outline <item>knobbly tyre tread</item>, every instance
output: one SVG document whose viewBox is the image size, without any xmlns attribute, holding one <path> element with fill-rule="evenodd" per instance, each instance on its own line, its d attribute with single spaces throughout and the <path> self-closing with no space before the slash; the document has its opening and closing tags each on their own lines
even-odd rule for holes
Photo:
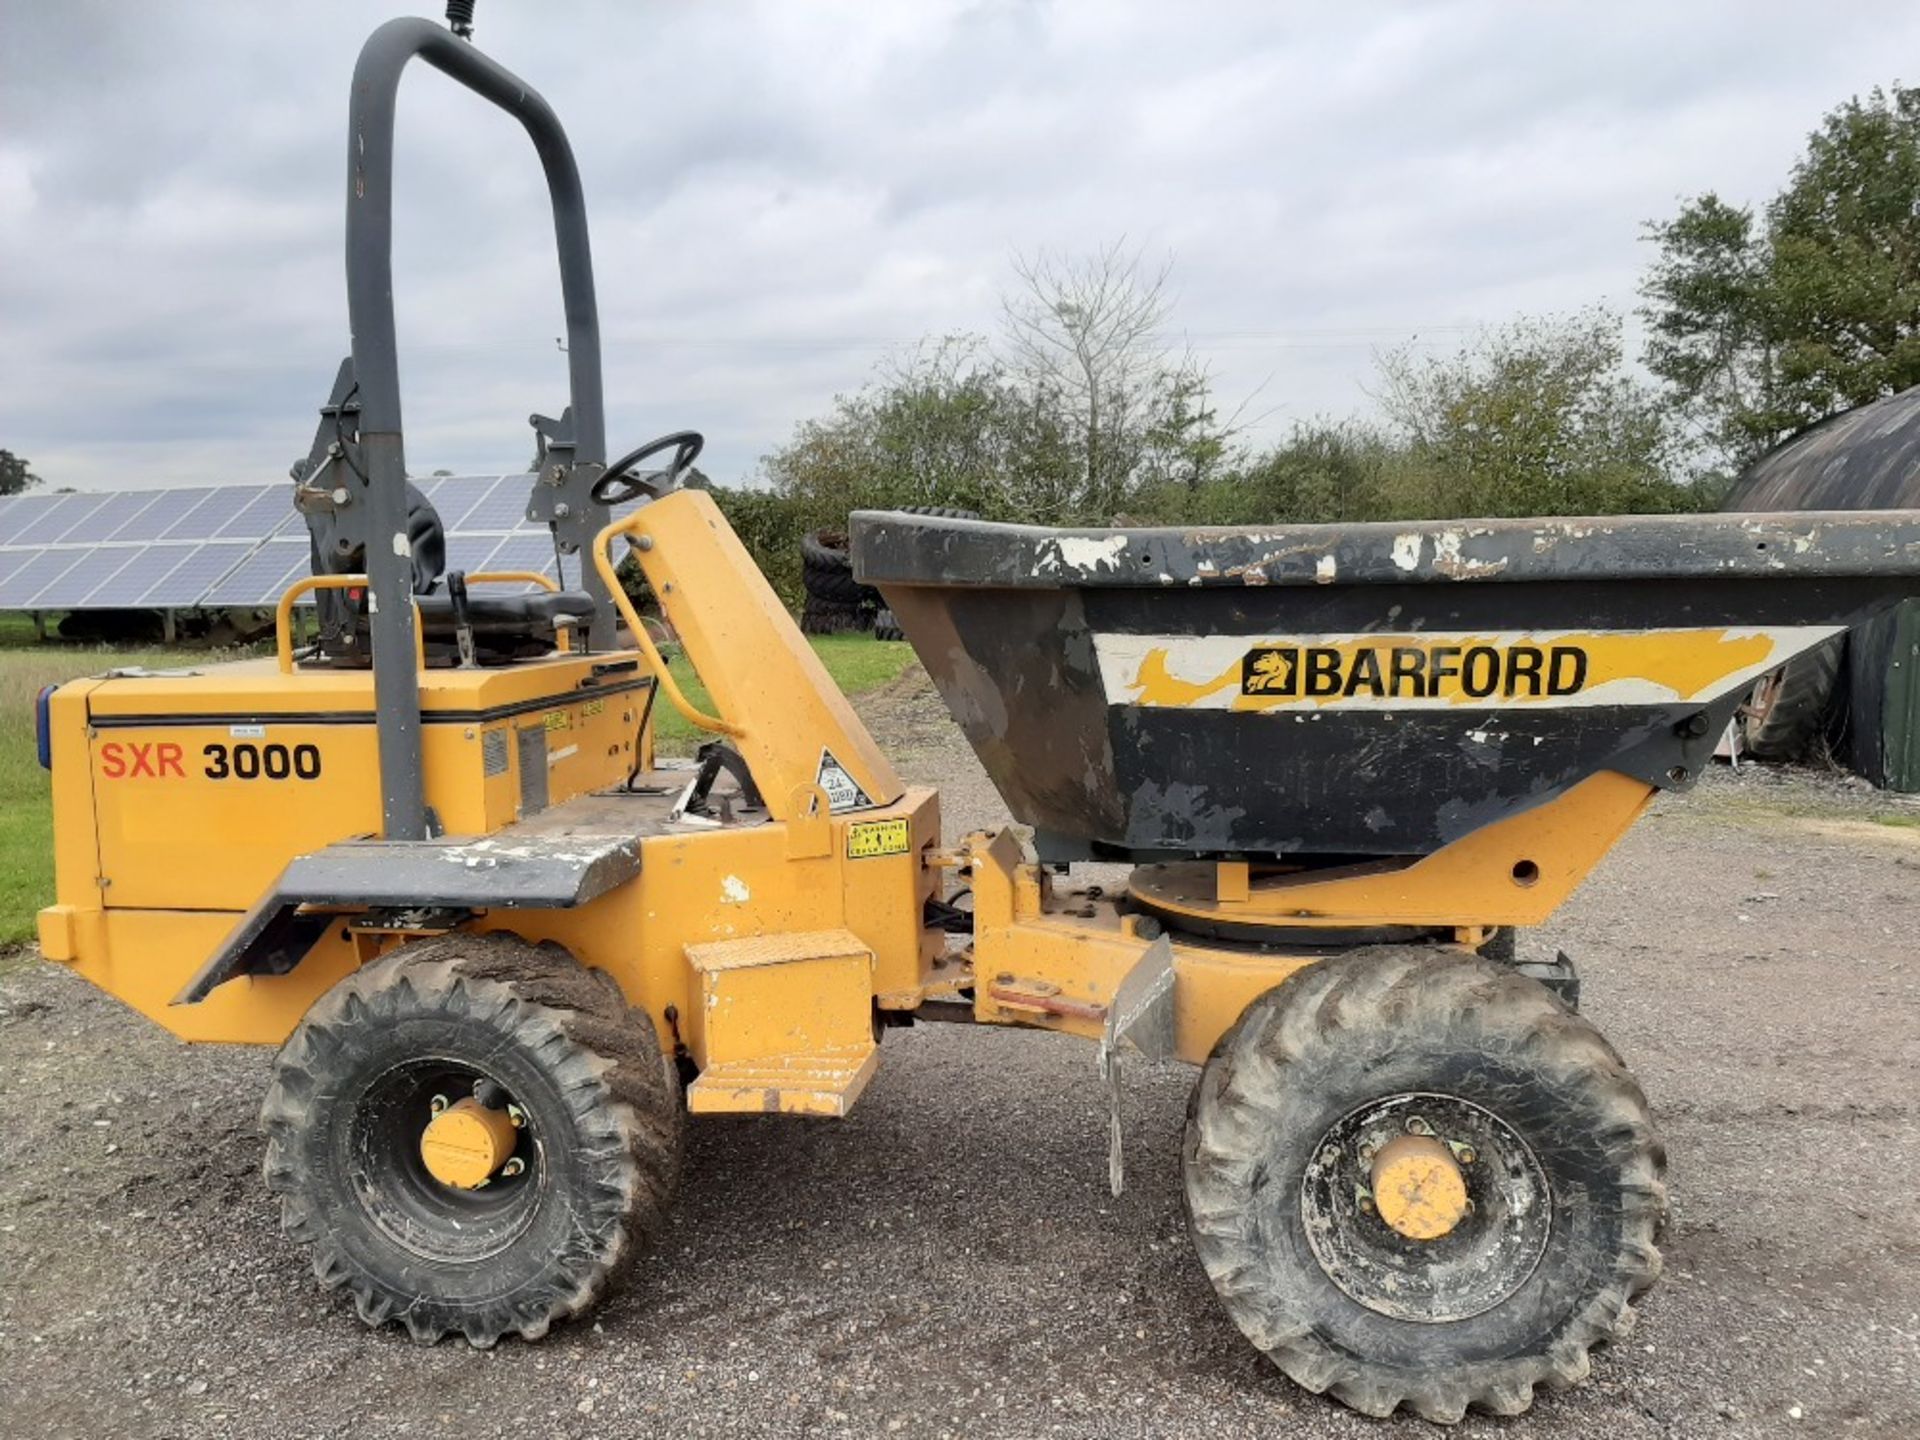
<svg viewBox="0 0 1920 1440">
<path fill-rule="evenodd" d="M 803 584 L 808 597 L 834 605 L 879 608 L 885 605 L 877 589 L 857 581 L 853 576 L 851 558 L 843 532 L 823 529 L 803 533 L 800 543 L 803 565 Z M 950 519 L 980 519 L 979 513 L 969 509 L 933 506 L 898 506 L 900 513 Z M 840 544 L 830 543 L 829 536 L 839 537 Z M 901 634 L 886 638 L 905 638 Z"/>
<path fill-rule="evenodd" d="M 828 542 L 826 535 L 840 533 L 817 530 L 803 534 L 801 541 L 804 587 L 809 596 L 833 605 L 878 607 L 880 601 L 877 591 L 854 580 L 850 555 L 843 542 L 837 546 Z"/>
<path fill-rule="evenodd" d="M 870 628 L 877 612 L 869 608 L 822 600 L 809 594 L 803 606 L 801 618 L 801 629 L 804 634 L 833 634 L 860 633 Z"/>
<path fill-rule="evenodd" d="M 1741 740 L 1747 752 L 1760 759 L 1791 760 L 1801 757 L 1817 738 L 1836 687 L 1845 656 L 1846 636 L 1834 637 L 1789 660 L 1779 671 L 1779 684 L 1772 701 L 1763 714 L 1742 713 Z"/>
<path fill-rule="evenodd" d="M 583 1314 L 619 1284 L 662 1226 L 679 1176 L 684 1120 L 678 1079 L 644 1013 L 631 1009 L 611 976 L 585 968 L 557 946 L 536 946 L 509 935 L 456 933 L 410 943 L 345 978 L 318 1000 L 279 1052 L 261 1116 L 267 1140 L 263 1169 L 268 1189 L 281 1197 L 283 1230 L 310 1250 L 313 1272 L 325 1289 L 347 1289 L 362 1321 L 374 1327 L 396 1319 L 421 1343 L 435 1343 L 457 1330 L 476 1348 L 488 1348 L 508 1332 L 538 1341 L 555 1321 Z M 349 1029 L 388 1023 L 425 1005 L 482 1022 L 536 1054 L 553 1077 L 583 1143 L 578 1150 L 595 1172 L 585 1198 L 586 1222 L 570 1226 L 566 1246 L 535 1283 L 466 1314 L 453 1314 L 429 1296 L 402 1290 L 356 1262 L 317 1202 L 319 1181 L 304 1143 Z"/>
<path fill-rule="evenodd" d="M 1632 1302 L 1656 1281 L 1662 1264 L 1655 1238 L 1666 1212 L 1665 1155 L 1643 1094 L 1610 1043 L 1538 983 L 1460 949 L 1373 946 L 1308 968 L 1252 1003 L 1218 1044 L 1190 1099 L 1183 1150 L 1185 1207 L 1196 1252 L 1229 1314 L 1244 1334 L 1295 1382 L 1378 1418 L 1406 1406 L 1431 1422 L 1457 1423 L 1471 1405 L 1505 1416 L 1525 1412 L 1538 1385 L 1563 1390 L 1589 1375 L 1589 1350 L 1632 1327 Z M 1360 1034 L 1410 1030 L 1523 1058 L 1559 1088 L 1579 1089 L 1616 1165 L 1620 1213 L 1618 1241 L 1569 1311 L 1522 1353 L 1420 1370 L 1381 1364 L 1335 1345 L 1317 1327 L 1307 1286 L 1288 1292 L 1280 1266 L 1270 1267 L 1256 1237 L 1249 1188 L 1256 1171 L 1264 1182 L 1274 1117 L 1285 1089 L 1312 1084 L 1316 1067 L 1337 1071 L 1339 1052 Z M 1315 1133 L 1293 1141 L 1304 1148 L 1318 1143 Z"/>
</svg>

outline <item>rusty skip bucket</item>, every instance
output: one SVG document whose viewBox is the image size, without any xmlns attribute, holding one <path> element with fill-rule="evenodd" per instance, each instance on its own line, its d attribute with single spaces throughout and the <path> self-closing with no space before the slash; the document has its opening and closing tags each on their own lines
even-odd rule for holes
<svg viewBox="0 0 1920 1440">
<path fill-rule="evenodd" d="M 1920 511 L 1506 520 L 1220 529 L 1055 529 L 890 512 L 856 513 L 851 548 L 857 577 L 878 587 L 1012 812 L 1047 860 L 1421 856 L 1610 769 L 1667 789 L 1691 784 L 1756 677 L 1920 588 Z"/>
</svg>

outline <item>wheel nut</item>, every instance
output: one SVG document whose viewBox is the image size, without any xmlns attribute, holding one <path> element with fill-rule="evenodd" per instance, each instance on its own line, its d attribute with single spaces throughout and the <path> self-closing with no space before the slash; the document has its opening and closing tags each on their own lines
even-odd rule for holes
<svg viewBox="0 0 1920 1440">
<path fill-rule="evenodd" d="M 503 1177 L 510 1177 L 522 1174 L 525 1168 L 524 1161 L 518 1157 L 512 1157 L 507 1160 L 499 1172 Z"/>
</svg>

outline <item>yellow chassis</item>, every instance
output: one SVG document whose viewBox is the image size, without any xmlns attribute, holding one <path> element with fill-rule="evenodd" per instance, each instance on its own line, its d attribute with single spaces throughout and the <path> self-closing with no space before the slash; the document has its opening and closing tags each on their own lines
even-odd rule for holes
<svg viewBox="0 0 1920 1440">
<path fill-rule="evenodd" d="M 502 668 L 420 671 L 426 797 L 450 836 L 511 835 L 525 805 L 527 765 L 544 764 L 544 803 L 634 836 L 639 876 L 575 908 L 488 910 L 453 921 L 363 911 L 350 905 L 286 974 L 244 973 L 188 1006 L 171 1003 L 293 857 L 379 830 L 371 674 L 297 668 L 290 653 L 188 673 L 95 679 L 64 686 L 51 701 L 58 899 L 39 916 L 42 950 L 187 1040 L 278 1044 L 337 979 L 393 946 L 452 924 L 554 942 L 611 976 L 700 1074 L 687 1095 L 693 1111 L 844 1115 L 872 1074 L 887 1014 L 938 1013 L 1110 1039 L 1121 982 L 1155 956 L 1171 972 L 1170 1033 L 1161 1050 L 1200 1063 L 1251 1000 L 1326 953 L 1330 937 L 1413 925 L 1476 946 L 1495 925 L 1535 923 L 1553 910 L 1645 806 L 1648 786 L 1611 773 L 1412 865 L 1302 878 L 1235 865 L 1154 867 L 1136 875 L 1135 892 L 1160 912 L 1263 936 L 1261 947 L 1183 939 L 1155 949 L 1158 925 L 1105 897 L 1059 895 L 1013 831 L 976 835 L 943 850 L 937 794 L 899 780 L 708 496 L 687 490 L 648 505 L 601 535 L 594 558 L 612 583 L 611 544 L 626 537 L 719 713 L 703 715 L 681 693 L 616 581 L 612 585 L 637 649 L 608 655 L 568 653 Z M 765 798 L 766 814 L 700 825 L 672 818 L 670 785 L 686 778 L 652 768 L 650 734 L 636 734 L 650 682 L 691 720 L 739 749 Z M 974 891 L 973 939 L 953 947 L 925 915 L 952 870 Z M 233 774 L 237 746 L 312 758 L 312 777 Z M 821 774 L 827 756 L 870 803 L 834 811 Z M 619 795 L 638 749 L 653 796 Z M 537 726 L 546 742 L 532 762 L 521 733 Z"/>
</svg>

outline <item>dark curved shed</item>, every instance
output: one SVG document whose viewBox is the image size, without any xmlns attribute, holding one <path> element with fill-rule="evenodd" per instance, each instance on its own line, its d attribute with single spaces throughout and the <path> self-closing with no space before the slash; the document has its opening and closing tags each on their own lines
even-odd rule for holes
<svg viewBox="0 0 1920 1440">
<path fill-rule="evenodd" d="M 1721 508 L 1734 511 L 1920 509 L 1920 386 L 1826 419 L 1785 441 L 1760 458 L 1736 480 Z M 1920 792 L 1920 597 L 1852 631 L 1835 706 L 1841 749 L 1850 765 L 1877 785 L 1896 790 Z"/>
<path fill-rule="evenodd" d="M 1736 511 L 1883 509 L 1920 508 L 1920 390 L 1919 386 L 1826 419 L 1786 440 L 1751 465 L 1735 482 L 1721 508 Z"/>
</svg>

